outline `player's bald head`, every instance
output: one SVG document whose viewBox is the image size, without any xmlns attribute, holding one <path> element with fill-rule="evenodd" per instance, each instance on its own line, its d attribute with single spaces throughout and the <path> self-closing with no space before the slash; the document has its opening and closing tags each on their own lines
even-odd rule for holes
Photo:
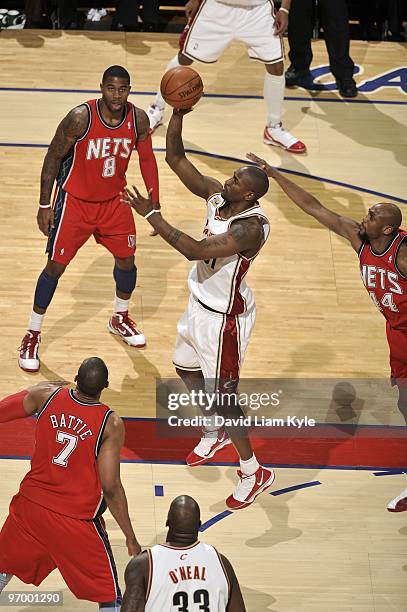
<svg viewBox="0 0 407 612">
<path fill-rule="evenodd" d="M 256 200 L 260 198 L 266 194 L 269 188 L 269 180 L 267 174 L 260 168 L 256 166 L 245 166 L 239 169 L 239 174 L 242 180 L 245 184 L 255 195 Z"/>
<path fill-rule="evenodd" d="M 376 204 L 371 208 L 374 213 L 380 220 L 383 225 L 383 227 L 387 226 L 391 226 L 393 230 L 397 230 L 401 226 L 402 220 L 402 214 L 400 208 L 396 204 L 392 203 L 381 202 L 381 203 Z"/>
<path fill-rule="evenodd" d="M 75 380 L 79 391 L 84 394 L 90 397 L 98 398 L 103 389 L 108 386 L 108 369 L 103 360 L 98 357 L 91 357 L 84 360 L 80 366 Z"/>
<path fill-rule="evenodd" d="M 196 501 L 191 497 L 187 495 L 180 495 L 173 500 L 169 509 L 167 521 L 167 525 L 171 531 L 178 535 L 185 535 L 198 532 L 200 525 L 200 508 Z"/>
</svg>

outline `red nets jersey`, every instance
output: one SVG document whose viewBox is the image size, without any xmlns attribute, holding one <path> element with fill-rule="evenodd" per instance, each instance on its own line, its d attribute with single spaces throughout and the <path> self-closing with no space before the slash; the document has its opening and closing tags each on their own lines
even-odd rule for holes
<svg viewBox="0 0 407 612">
<path fill-rule="evenodd" d="M 361 274 L 363 282 L 373 301 L 393 328 L 407 331 L 407 277 L 403 276 L 397 267 L 396 259 L 400 247 L 407 236 L 407 231 L 400 230 L 386 250 L 380 254 L 375 253 L 368 242 L 363 243 L 359 252 Z"/>
<path fill-rule="evenodd" d="M 126 173 L 131 153 L 135 146 L 137 139 L 136 117 L 134 105 L 128 102 L 125 115 L 120 124 L 115 127 L 110 126 L 103 120 L 100 109 L 100 100 L 91 100 L 85 103 L 89 114 L 89 120 L 87 129 L 82 137 L 78 139 L 61 164 L 57 182 L 62 189 L 79 199 L 94 202 L 110 200 L 117 196 L 126 185 Z"/>
<path fill-rule="evenodd" d="M 107 420 L 112 411 L 105 405 L 98 403 L 84 403 L 77 399 L 71 389 L 58 388 L 49 398 L 39 413 L 36 429 L 35 448 L 31 463 L 31 468 L 20 485 L 20 493 L 34 502 L 58 513 L 80 519 L 93 519 L 102 510 L 103 498 L 100 479 L 97 467 L 97 458 Z"/>
</svg>

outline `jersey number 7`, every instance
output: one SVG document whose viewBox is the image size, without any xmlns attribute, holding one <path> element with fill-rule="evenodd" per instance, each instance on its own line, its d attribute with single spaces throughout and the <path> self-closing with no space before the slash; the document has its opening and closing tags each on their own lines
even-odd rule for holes
<svg viewBox="0 0 407 612">
<path fill-rule="evenodd" d="M 76 447 L 78 442 L 78 436 L 61 431 L 58 431 L 56 435 L 56 441 L 61 444 L 66 444 L 60 453 L 52 458 L 52 463 L 64 467 L 68 467 L 68 459 Z"/>
</svg>

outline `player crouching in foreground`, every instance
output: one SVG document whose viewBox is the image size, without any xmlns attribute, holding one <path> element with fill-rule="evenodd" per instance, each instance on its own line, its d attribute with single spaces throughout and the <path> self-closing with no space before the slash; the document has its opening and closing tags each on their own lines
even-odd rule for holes
<svg viewBox="0 0 407 612">
<path fill-rule="evenodd" d="M 196 240 L 173 227 L 165 220 L 150 196 L 145 199 L 134 187 L 135 193 L 127 189 L 122 200 L 133 207 L 139 215 L 144 216 L 161 237 L 189 260 L 197 261 L 189 275 L 188 284 L 191 293 L 187 309 L 180 319 L 173 360 L 178 374 L 190 390 L 224 391 L 229 394 L 236 393 L 241 368 L 256 317 L 256 309 L 253 294 L 244 279 L 254 258 L 258 255 L 269 234 L 269 221 L 257 200 L 268 192 L 269 183 L 266 173 L 258 168 L 247 166 L 237 169 L 223 186 L 217 179 L 205 176 L 186 158 L 181 134 L 184 115 L 189 111 L 174 110 L 166 135 L 166 161 L 183 183 L 191 192 L 205 200 L 207 212 L 203 240 Z M 204 431 L 201 441 L 186 459 L 188 466 L 202 465 L 214 456 L 216 452 L 232 441 L 240 457 L 239 483 L 226 502 L 230 509 L 244 508 L 251 504 L 260 493 L 270 487 L 274 479 L 273 471 L 260 466 L 254 453 L 246 429 L 243 425 L 229 430 L 230 438 L 223 428 L 217 428 L 214 423 Z M 236 400 L 217 406 L 220 417 L 238 419 L 244 415 Z"/>
</svg>

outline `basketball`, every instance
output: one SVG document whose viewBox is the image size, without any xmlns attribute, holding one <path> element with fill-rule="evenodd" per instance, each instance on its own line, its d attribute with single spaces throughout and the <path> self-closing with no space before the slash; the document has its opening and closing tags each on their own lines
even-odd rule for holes
<svg viewBox="0 0 407 612">
<path fill-rule="evenodd" d="M 203 83 L 199 74 L 192 68 L 185 66 L 180 66 L 167 71 L 162 78 L 160 87 L 161 93 L 165 101 L 174 108 L 183 109 L 188 109 L 194 106 L 199 100 L 203 93 Z"/>
</svg>

